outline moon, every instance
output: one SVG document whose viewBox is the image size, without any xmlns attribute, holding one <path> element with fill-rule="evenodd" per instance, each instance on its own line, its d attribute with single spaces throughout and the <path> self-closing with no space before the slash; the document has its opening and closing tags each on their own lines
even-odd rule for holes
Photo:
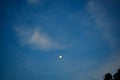
<svg viewBox="0 0 120 80">
<path fill-rule="evenodd" d="M 59 59 L 62 59 L 62 56 L 60 54 Z"/>
</svg>

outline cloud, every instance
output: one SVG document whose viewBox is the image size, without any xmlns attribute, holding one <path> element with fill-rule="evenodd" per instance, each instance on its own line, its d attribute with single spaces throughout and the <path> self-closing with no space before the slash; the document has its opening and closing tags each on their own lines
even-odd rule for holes
<svg viewBox="0 0 120 80">
<path fill-rule="evenodd" d="M 53 49 L 51 50 L 56 49 L 64 49 L 65 47 L 65 45 L 62 45 L 58 42 L 54 40 L 52 39 L 54 38 L 52 38 L 45 32 L 41 29 L 37 27 L 35 28 L 30 28 L 32 29 L 28 28 L 30 29 L 23 27 L 17 27 L 18 28 L 15 28 L 16 33 L 17 31 L 17 36 L 19 37 L 18 41 L 19 40 L 21 46 L 25 46 L 26 45 L 36 49 L 46 50 L 50 50 Z"/>
<path fill-rule="evenodd" d="M 99 78 L 99 80 L 103 79 L 103 77 L 106 73 L 110 72 L 109 73 L 115 74 L 116 73 L 118 68 L 120 68 L 120 61 L 119 63 L 120 59 L 120 55 L 119 52 L 120 54 L 120 50 L 117 54 L 114 54 L 110 55 L 108 59 L 107 59 L 103 65 L 96 69 L 95 68 L 95 72 L 94 70 L 91 76 L 93 77 L 93 78 L 98 80 Z"/>
<path fill-rule="evenodd" d="M 114 33 L 113 28 L 118 27 L 116 26 L 120 25 L 117 20 L 118 19 L 114 18 L 114 15 L 109 12 L 107 7 L 105 6 L 105 2 L 104 2 L 97 0 L 90 0 L 87 5 L 87 10 L 90 14 L 92 18 L 95 23 L 96 29 L 100 30 L 103 37 L 110 45 L 112 48 L 115 48 L 116 46 L 119 42 L 119 40 L 113 36 Z"/>
<path fill-rule="evenodd" d="M 87 5 L 86 8 L 87 6 L 87 10 L 90 14 L 92 19 L 95 23 L 95 28 L 100 31 L 101 34 L 104 40 L 110 45 L 111 49 L 114 52 L 109 53 L 108 57 L 106 57 L 106 61 L 100 66 L 96 69 L 93 70 L 93 72 L 89 73 L 91 78 L 97 80 L 95 79 L 100 80 L 102 80 L 104 75 L 104 74 L 109 72 L 113 74 L 117 71 L 118 68 L 120 68 L 120 51 L 118 51 L 119 49 L 118 45 L 120 44 L 120 40 L 116 37 L 114 35 L 116 32 L 113 30 L 116 28 L 120 25 L 118 22 L 117 18 L 113 17 L 116 15 L 112 14 L 111 13 L 111 12 L 107 10 L 111 9 L 107 7 L 105 1 L 94 0 L 90 0 Z M 112 7 L 114 7 L 113 5 Z"/>
</svg>

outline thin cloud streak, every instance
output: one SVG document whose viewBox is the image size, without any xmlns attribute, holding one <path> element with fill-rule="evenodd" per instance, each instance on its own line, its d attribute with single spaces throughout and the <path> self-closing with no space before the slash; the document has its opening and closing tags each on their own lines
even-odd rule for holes
<svg viewBox="0 0 120 80">
<path fill-rule="evenodd" d="M 113 54 L 109 56 L 108 60 L 106 60 L 104 64 L 98 68 L 94 70 L 92 74 L 91 73 L 91 77 L 93 77 L 95 79 L 100 80 L 104 78 L 101 76 L 104 76 L 104 74 L 108 73 L 108 72 L 113 74 L 118 70 L 116 69 L 120 68 L 120 62 L 119 64 L 120 58 L 120 53 L 119 55 L 120 50 L 116 55 Z"/>
</svg>

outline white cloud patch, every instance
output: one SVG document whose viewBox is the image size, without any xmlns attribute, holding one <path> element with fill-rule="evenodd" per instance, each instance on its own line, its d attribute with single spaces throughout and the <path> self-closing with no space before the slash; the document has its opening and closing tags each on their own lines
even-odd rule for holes
<svg viewBox="0 0 120 80">
<path fill-rule="evenodd" d="M 58 42 L 54 40 L 52 40 L 54 39 L 50 37 L 47 33 L 42 30 L 38 28 L 33 28 L 35 29 L 31 28 L 31 29 L 20 27 L 18 27 L 14 29 L 16 30 L 16 31 L 19 38 L 19 39 L 21 46 L 25 46 L 26 45 L 36 49 L 46 50 L 57 49 L 64 49 L 65 47 L 65 45 L 60 45 L 62 44 Z"/>
</svg>

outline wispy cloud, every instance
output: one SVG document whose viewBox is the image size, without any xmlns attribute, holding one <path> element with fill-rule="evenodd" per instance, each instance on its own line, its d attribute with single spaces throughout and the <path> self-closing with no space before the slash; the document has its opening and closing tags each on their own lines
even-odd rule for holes
<svg viewBox="0 0 120 80">
<path fill-rule="evenodd" d="M 110 45 L 112 48 L 116 47 L 116 46 L 119 42 L 117 41 L 120 41 L 116 39 L 113 35 L 113 28 L 117 27 L 119 25 L 118 21 L 114 18 L 114 15 L 113 15 L 109 12 L 107 7 L 105 6 L 106 5 L 101 2 L 103 1 L 94 0 L 90 0 L 87 5 L 87 9 L 88 11 L 91 15 L 93 20 L 94 20 L 96 27 L 96 28 L 100 30 L 103 37 Z"/>
<path fill-rule="evenodd" d="M 98 68 L 94 70 L 96 71 L 93 71 L 92 76 L 93 78 L 98 80 L 99 78 L 99 80 L 103 79 L 103 77 L 106 73 L 110 72 L 109 73 L 115 74 L 116 73 L 118 68 L 120 68 L 120 62 L 119 64 L 120 58 L 120 53 L 119 55 L 120 52 L 115 55 L 113 54 L 109 56 L 108 60 L 106 60 L 104 64 Z"/>
<path fill-rule="evenodd" d="M 90 0 L 87 5 L 87 9 L 90 14 L 92 18 L 95 23 L 96 30 L 97 28 L 101 33 L 102 36 L 104 40 L 106 40 L 110 46 L 111 47 L 111 51 L 114 51 L 112 52 L 111 52 L 105 60 L 107 60 L 104 63 L 92 72 L 90 73 L 91 75 L 90 74 L 91 78 L 92 78 L 96 80 L 96 79 L 98 80 L 102 80 L 105 73 L 109 72 L 114 74 L 117 70 L 119 67 L 120 69 L 120 62 L 119 64 L 120 58 L 120 51 L 118 51 L 119 49 L 117 45 L 119 45 L 120 42 L 119 39 L 114 36 L 115 31 L 112 29 L 114 29 L 120 25 L 117 20 L 112 13 L 108 11 L 108 7 L 106 7 L 105 3 L 101 1 L 97 0 Z M 117 50 L 117 54 L 116 52 Z"/>
<path fill-rule="evenodd" d="M 19 39 L 21 46 L 25 46 L 25 45 L 29 46 L 33 48 L 44 50 L 59 49 L 64 49 L 65 47 L 65 45 L 63 45 L 57 41 L 56 41 L 52 38 L 50 37 L 48 33 L 45 32 L 41 29 L 37 27 L 35 28 L 28 28 L 22 27 L 19 27 L 15 28 L 15 30 L 16 31 L 19 38 Z"/>
</svg>

